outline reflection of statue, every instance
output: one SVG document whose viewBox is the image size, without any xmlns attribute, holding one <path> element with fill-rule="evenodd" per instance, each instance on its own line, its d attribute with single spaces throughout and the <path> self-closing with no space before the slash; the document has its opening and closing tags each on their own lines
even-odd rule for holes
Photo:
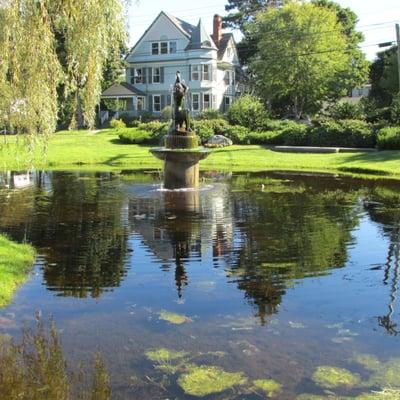
<svg viewBox="0 0 400 400">
<path fill-rule="evenodd" d="M 181 79 L 180 73 L 181 72 L 177 71 L 175 84 L 173 88 L 174 108 L 174 114 L 175 130 L 178 131 L 183 128 L 184 123 L 185 125 L 185 131 L 190 131 L 189 110 L 183 108 L 183 101 L 186 94 L 188 90 L 188 86 L 183 83 Z"/>
</svg>

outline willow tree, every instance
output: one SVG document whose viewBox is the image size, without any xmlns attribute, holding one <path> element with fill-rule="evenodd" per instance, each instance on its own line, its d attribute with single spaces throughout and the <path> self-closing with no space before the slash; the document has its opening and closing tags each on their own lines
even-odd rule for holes
<svg viewBox="0 0 400 400">
<path fill-rule="evenodd" d="M 58 33 L 59 46 L 63 46 L 63 54 L 60 54 L 60 62 L 62 63 L 65 75 L 65 98 L 72 96 L 74 115 L 70 124 L 80 127 L 87 126 L 92 128 L 95 122 L 96 106 L 99 102 L 104 69 L 107 61 L 114 57 L 119 57 L 121 44 L 126 40 L 124 5 L 121 0 L 48 0 L 51 5 L 55 23 L 55 28 Z"/>
<path fill-rule="evenodd" d="M 55 130 L 57 119 L 57 87 L 61 79 L 61 70 L 55 50 L 55 45 L 50 18 L 44 0 L 14 0 L 0 2 L 0 128 L 5 128 L 11 132 L 28 134 L 31 138 L 36 137 L 36 133 L 47 134 Z"/>
<path fill-rule="evenodd" d="M 64 105 L 67 99 L 72 99 L 72 125 L 93 127 L 95 120 L 95 109 L 100 99 L 102 78 L 105 64 L 113 57 L 118 57 L 121 44 L 126 38 L 124 0 L 0 0 L 0 127 L 18 133 L 28 133 L 33 137 L 37 137 L 36 133 L 50 133 L 56 129 L 58 112 Z"/>
</svg>

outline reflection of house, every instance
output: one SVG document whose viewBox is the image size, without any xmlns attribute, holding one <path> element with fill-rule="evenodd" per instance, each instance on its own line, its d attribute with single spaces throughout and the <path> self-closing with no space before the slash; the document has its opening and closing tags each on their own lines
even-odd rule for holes
<svg viewBox="0 0 400 400">
<path fill-rule="evenodd" d="M 103 100 L 124 100 L 119 110 L 118 115 L 136 116 L 146 111 L 158 115 L 164 107 L 171 105 L 171 85 L 175 79 L 175 74 L 179 70 L 184 81 L 189 85 L 191 92 L 189 97 L 190 103 L 187 107 L 195 114 L 209 108 L 225 110 L 231 103 L 237 94 L 236 77 L 236 71 L 239 67 L 236 45 L 232 33 L 222 33 L 222 19 L 217 14 L 214 18 L 214 27 L 213 34 L 209 36 L 200 19 L 197 26 L 192 25 L 168 14 L 161 12 L 132 49 L 126 59 L 128 66 L 126 70 L 126 83 L 115 84 L 101 95 Z M 102 116 L 107 115 L 103 111 Z M 105 105 L 103 101 L 103 110 Z"/>
<path fill-rule="evenodd" d="M 21 189 L 29 187 L 33 185 L 33 173 L 29 172 L 25 173 L 8 172 L 0 175 L 0 185 L 6 187 L 6 188 Z"/>
</svg>

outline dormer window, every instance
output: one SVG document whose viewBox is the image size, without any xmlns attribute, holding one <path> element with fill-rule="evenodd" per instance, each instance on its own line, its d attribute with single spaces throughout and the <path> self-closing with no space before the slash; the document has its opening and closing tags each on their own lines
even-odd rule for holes
<svg viewBox="0 0 400 400">
<path fill-rule="evenodd" d="M 168 54 L 175 54 L 177 51 L 177 42 L 175 41 L 161 41 L 157 42 L 153 42 L 151 45 L 151 54 L 153 55 Z"/>
</svg>

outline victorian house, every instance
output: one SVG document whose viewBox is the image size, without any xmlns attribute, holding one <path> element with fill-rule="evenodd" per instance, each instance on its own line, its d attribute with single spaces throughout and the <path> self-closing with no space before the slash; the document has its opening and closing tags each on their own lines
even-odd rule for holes
<svg viewBox="0 0 400 400">
<path fill-rule="evenodd" d="M 150 112 L 156 115 L 160 113 L 163 108 L 171 104 L 171 92 L 177 70 L 181 72 L 182 79 L 190 87 L 187 107 L 195 115 L 207 109 L 226 111 L 238 93 L 236 79 L 240 67 L 235 42 L 232 33 L 223 33 L 221 16 L 214 15 L 214 27 L 211 35 L 207 32 L 200 19 L 196 27 L 162 11 L 131 50 L 126 59 L 127 68 L 125 82 L 113 85 L 102 93 L 102 100 L 112 99 L 117 101 L 118 107 L 117 116 L 127 115 L 133 117 L 138 116 L 146 112 Z M 101 114 L 102 122 L 110 116 L 103 107 Z"/>
</svg>

